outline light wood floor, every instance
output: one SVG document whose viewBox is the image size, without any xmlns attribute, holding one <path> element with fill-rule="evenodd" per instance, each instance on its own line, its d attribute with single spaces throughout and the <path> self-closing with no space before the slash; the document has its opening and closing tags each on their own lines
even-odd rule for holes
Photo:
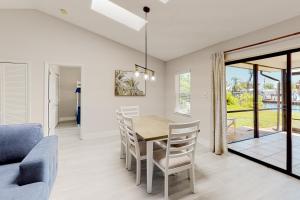
<svg viewBox="0 0 300 200">
<path fill-rule="evenodd" d="M 77 126 L 77 124 L 75 120 L 70 120 L 72 121 L 67 121 L 59 122 L 56 128 L 57 129 L 61 129 L 72 128 L 76 128 Z"/>
<path fill-rule="evenodd" d="M 59 137 L 59 169 L 57 178 L 52 193 L 52 200 L 137 200 L 148 199 L 150 200 L 163 199 L 163 175 L 156 169 L 154 173 L 153 194 L 146 194 L 146 179 L 145 162 L 143 166 L 142 177 L 140 186 L 135 186 L 135 175 L 134 171 L 128 172 L 124 167 L 124 160 L 119 159 L 119 135 L 103 137 L 97 139 L 79 140 L 77 134 L 61 134 Z M 171 176 L 169 188 L 170 192 L 170 199 L 179 199 L 186 200 L 190 199 L 205 200 L 296 200 L 300 199 L 300 180 L 285 175 L 245 159 L 236 155 L 230 154 L 223 156 L 217 156 L 209 152 L 209 150 L 198 144 L 196 162 L 196 194 L 191 194 L 190 191 L 186 173 L 179 174 L 175 176 Z"/>
</svg>

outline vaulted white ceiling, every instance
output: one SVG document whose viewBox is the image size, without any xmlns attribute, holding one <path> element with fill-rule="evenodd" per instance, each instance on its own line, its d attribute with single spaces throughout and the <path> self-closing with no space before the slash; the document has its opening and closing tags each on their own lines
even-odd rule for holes
<svg viewBox="0 0 300 200">
<path fill-rule="evenodd" d="M 195 51 L 200 49 L 265 27 L 299 15 L 300 0 L 202 0 L 171 0 L 166 5 L 157 0 L 112 0 L 112 1 L 134 13 L 143 17 L 144 15 L 142 8 L 146 5 L 152 8 L 148 18 L 149 22 L 149 54 L 166 61 Z M 129 28 L 95 12 L 90 9 L 91 0 L 0 0 L 0 8 L 5 9 L 36 9 L 81 27 L 105 37 L 143 52 L 144 48 L 144 29 L 138 32 Z M 60 9 L 65 9 L 69 13 L 66 15 L 61 14 Z"/>
</svg>

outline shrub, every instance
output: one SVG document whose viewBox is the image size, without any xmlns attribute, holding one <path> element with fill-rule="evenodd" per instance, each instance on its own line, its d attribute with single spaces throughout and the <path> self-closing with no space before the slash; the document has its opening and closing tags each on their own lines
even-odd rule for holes
<svg viewBox="0 0 300 200">
<path fill-rule="evenodd" d="M 253 101 L 254 99 L 253 94 L 247 93 L 243 93 L 239 98 L 240 102 L 240 106 L 244 108 L 253 108 Z M 263 107 L 263 97 L 259 95 L 258 98 L 258 107 L 261 108 Z"/>
<path fill-rule="evenodd" d="M 227 105 L 238 105 L 239 103 L 239 99 L 237 97 L 233 96 L 234 95 L 230 92 L 227 92 L 226 98 L 227 100 Z"/>
</svg>

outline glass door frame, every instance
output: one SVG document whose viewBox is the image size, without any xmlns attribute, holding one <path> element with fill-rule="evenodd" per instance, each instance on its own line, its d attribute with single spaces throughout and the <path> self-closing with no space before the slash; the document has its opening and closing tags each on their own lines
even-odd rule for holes
<svg viewBox="0 0 300 200">
<path fill-rule="evenodd" d="M 293 174 L 292 169 L 292 159 L 293 161 L 292 149 L 292 100 L 291 96 L 292 92 L 292 54 L 295 53 L 300 52 L 300 48 L 294 49 L 272 53 L 263 55 L 246 58 L 232 61 L 225 62 L 225 66 L 257 60 L 275 57 L 280 56 L 285 56 L 286 54 L 287 62 L 286 71 L 283 77 L 284 82 L 283 85 L 285 91 L 282 92 L 286 94 L 284 94 L 282 100 L 282 109 L 285 115 L 286 119 L 283 125 L 286 129 L 286 170 L 273 165 L 257 159 L 249 156 L 242 153 L 229 148 L 228 150 L 231 152 L 268 167 L 286 174 L 294 177 L 300 179 L 300 176 Z M 254 113 L 254 138 L 259 138 L 259 123 L 258 118 L 259 120 L 258 95 L 258 65 L 253 65 L 253 75 L 254 81 L 253 79 L 254 89 L 254 109 L 253 107 Z"/>
</svg>

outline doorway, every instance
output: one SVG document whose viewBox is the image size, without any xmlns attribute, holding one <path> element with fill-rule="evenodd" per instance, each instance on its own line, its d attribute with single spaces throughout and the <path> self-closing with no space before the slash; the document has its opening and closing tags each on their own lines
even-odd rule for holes
<svg viewBox="0 0 300 200">
<path fill-rule="evenodd" d="M 300 48 L 291 50 L 229 62 L 226 63 L 227 101 L 227 138 L 229 151 L 264 165 L 295 177 L 300 178 L 300 113 L 299 109 L 300 101 Z"/>
<path fill-rule="evenodd" d="M 81 129 L 81 67 L 75 66 L 66 65 L 48 64 L 46 66 L 47 76 L 47 86 L 46 90 L 48 91 L 46 94 L 48 100 L 46 103 L 46 116 L 47 120 L 46 120 L 48 135 L 61 134 L 59 135 L 72 134 L 80 137 Z"/>
</svg>

